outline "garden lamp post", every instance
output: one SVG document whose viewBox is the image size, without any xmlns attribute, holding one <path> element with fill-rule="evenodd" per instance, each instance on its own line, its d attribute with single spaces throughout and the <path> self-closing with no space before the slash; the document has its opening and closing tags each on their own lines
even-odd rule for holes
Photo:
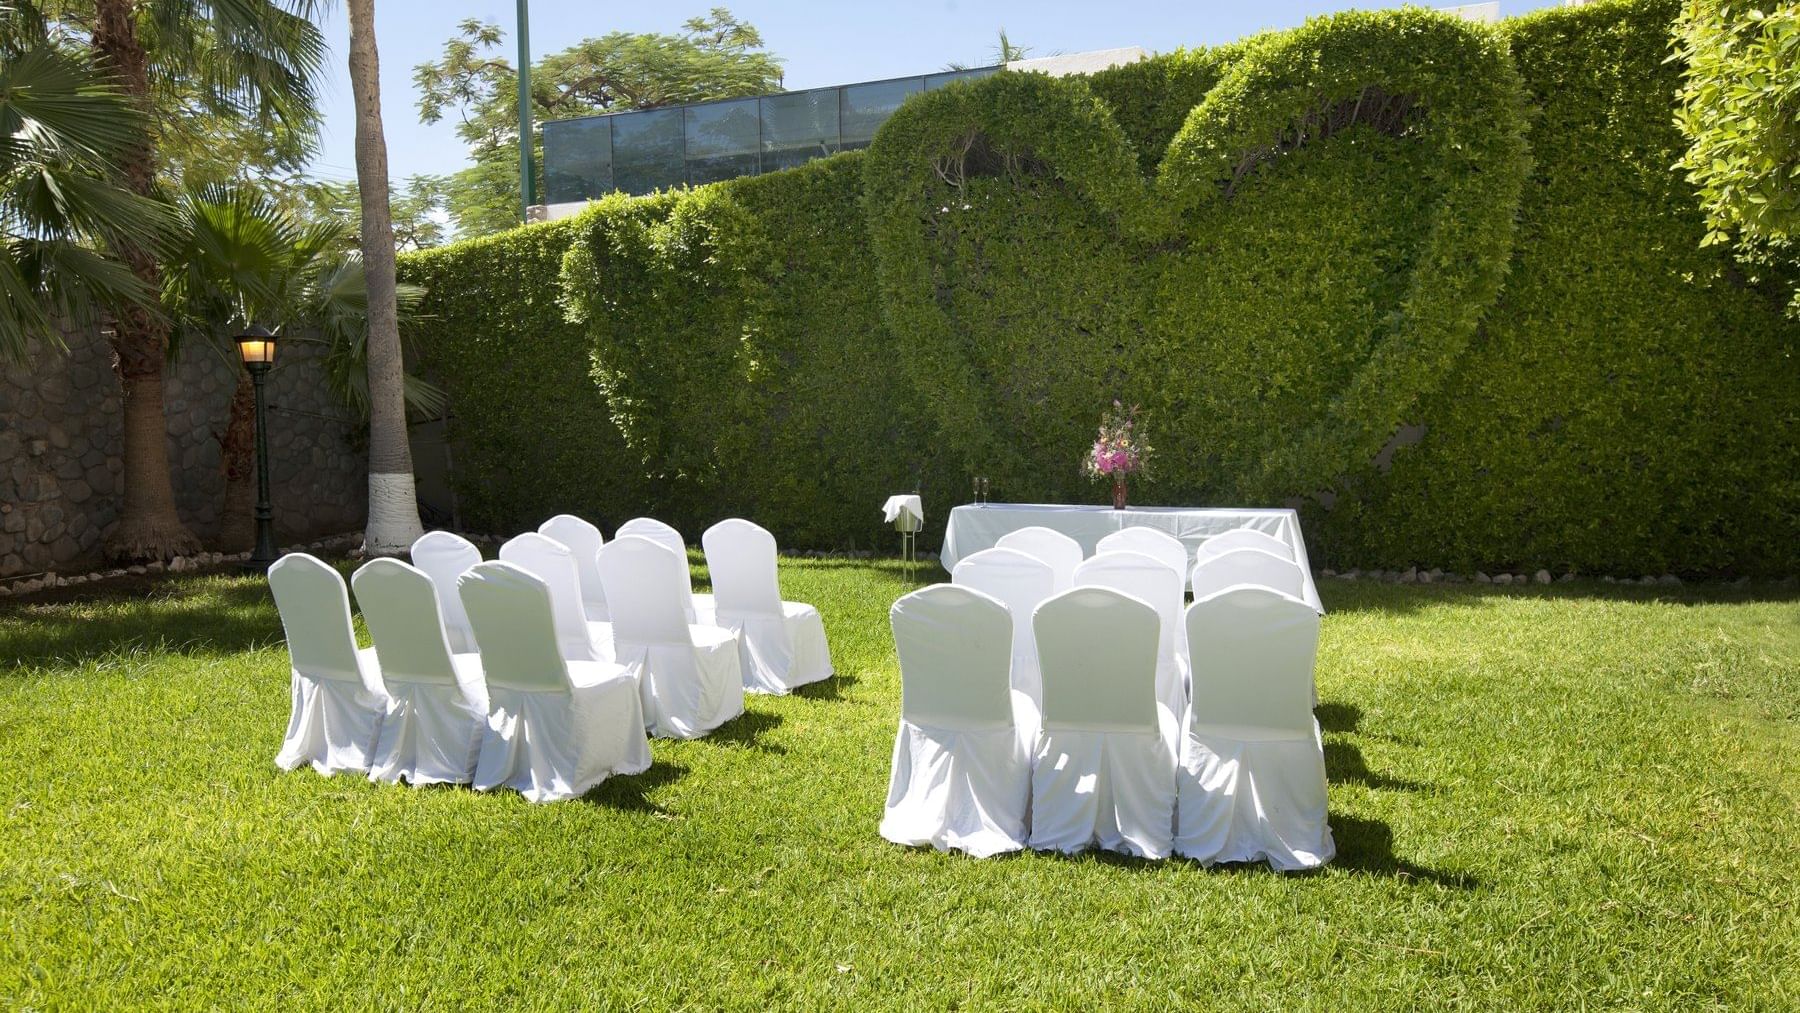
<svg viewBox="0 0 1800 1013">
<path fill-rule="evenodd" d="M 252 379 L 255 399 L 255 452 L 257 472 L 257 498 L 254 509 L 255 527 L 255 547 L 245 565 L 247 569 L 265 570 L 276 560 L 276 547 L 273 533 L 264 398 L 264 380 L 273 363 L 276 343 L 275 336 L 259 325 L 252 322 L 234 338 L 241 358 Z"/>
</svg>

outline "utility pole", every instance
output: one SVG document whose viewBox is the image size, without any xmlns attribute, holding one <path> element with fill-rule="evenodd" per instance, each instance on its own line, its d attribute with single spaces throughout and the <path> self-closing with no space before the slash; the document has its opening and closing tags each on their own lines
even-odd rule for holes
<svg viewBox="0 0 1800 1013">
<path fill-rule="evenodd" d="M 530 70 L 531 64 L 528 23 L 528 0 L 517 0 L 518 88 L 518 126 L 521 196 L 521 222 L 529 222 L 529 208 L 536 203 L 532 142 L 532 116 L 530 90 Z"/>
</svg>

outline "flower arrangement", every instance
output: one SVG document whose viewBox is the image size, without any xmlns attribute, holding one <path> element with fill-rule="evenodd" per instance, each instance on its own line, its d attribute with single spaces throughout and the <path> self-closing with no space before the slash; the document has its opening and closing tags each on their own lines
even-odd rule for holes
<svg viewBox="0 0 1800 1013">
<path fill-rule="evenodd" d="M 1084 465 L 1086 472 L 1094 478 L 1110 478 L 1113 484 L 1113 504 L 1116 509 L 1125 509 L 1127 494 L 1127 476 L 1146 471 L 1152 448 L 1140 423 L 1141 409 L 1136 404 L 1128 407 L 1116 399 L 1111 408 L 1103 414 L 1097 437 Z"/>
</svg>

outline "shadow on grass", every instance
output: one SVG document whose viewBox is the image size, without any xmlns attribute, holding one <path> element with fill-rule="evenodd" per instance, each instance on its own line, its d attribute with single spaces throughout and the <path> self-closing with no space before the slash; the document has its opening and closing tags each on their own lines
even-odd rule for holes
<svg viewBox="0 0 1800 1013">
<path fill-rule="evenodd" d="M 1423 584 L 1390 584 L 1385 582 L 1320 578 L 1317 585 L 1327 615 L 1368 611 L 1396 614 L 1408 614 L 1443 605 L 1479 606 L 1492 602 L 1536 599 L 1573 602 L 1594 601 L 1632 603 L 1663 603 L 1689 606 L 1793 602 L 1800 603 L 1800 590 L 1769 582 L 1754 582 L 1747 584 L 1699 583 L 1671 586 L 1657 585 L 1609 584 L 1587 578 L 1547 585 Z"/>
<path fill-rule="evenodd" d="M 259 577 L 226 570 L 215 574 L 173 578 L 159 575 L 131 576 L 73 588 L 59 588 L 0 605 L 0 655 L 9 662 L 4 668 L 14 670 L 45 664 L 80 664 L 101 657 L 143 648 L 223 655 L 281 641 L 283 631 L 265 580 Z"/>
<path fill-rule="evenodd" d="M 1334 813 L 1330 817 L 1330 823 L 1337 850 L 1336 856 L 1328 867 L 1376 877 L 1413 881 L 1464 890 L 1472 890 L 1480 885 L 1475 877 L 1461 873 L 1445 873 L 1412 863 L 1395 855 L 1393 833 L 1388 825 L 1379 821 Z"/>
<path fill-rule="evenodd" d="M 843 699 L 845 690 L 853 686 L 858 682 L 857 678 L 842 672 L 838 672 L 829 678 L 795 688 L 791 695 L 809 700 L 830 701 Z"/>
<path fill-rule="evenodd" d="M 784 723 L 781 716 L 765 712 L 747 710 L 742 714 L 707 734 L 702 741 L 746 748 L 752 748 L 765 753 L 780 755 L 788 752 L 785 747 L 777 743 L 762 742 L 764 734 Z"/>
<path fill-rule="evenodd" d="M 1358 745 L 1335 737 L 1354 734 L 1359 730 L 1363 711 L 1355 705 L 1341 702 L 1320 703 L 1315 709 L 1315 715 L 1323 732 L 1330 736 L 1323 747 L 1328 783 L 1354 782 L 1375 789 L 1418 791 L 1425 786 L 1409 779 L 1391 777 L 1369 769 Z"/>
<path fill-rule="evenodd" d="M 685 765 L 657 759 L 645 772 L 633 775 L 613 776 L 581 797 L 580 801 L 597 807 L 662 815 L 672 815 L 669 810 L 653 801 L 649 796 L 652 792 L 685 776 L 689 771 Z"/>
</svg>

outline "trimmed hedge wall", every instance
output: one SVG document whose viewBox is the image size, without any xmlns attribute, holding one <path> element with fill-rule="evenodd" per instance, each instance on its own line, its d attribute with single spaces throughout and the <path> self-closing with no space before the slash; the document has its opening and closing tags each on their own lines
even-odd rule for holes
<svg viewBox="0 0 1800 1013">
<path fill-rule="evenodd" d="M 1395 453 L 1391 472 L 1364 467 L 1330 511 L 1312 510 L 1304 523 L 1326 557 L 1386 568 L 1427 561 L 1449 567 L 1544 566 L 1598 573 L 1795 573 L 1800 564 L 1800 330 L 1782 317 L 1780 289 L 1746 290 L 1727 253 L 1698 247 L 1705 228 L 1690 188 L 1672 168 L 1683 144 L 1672 119 L 1679 67 L 1665 62 L 1676 3 L 1658 0 L 1549 11 L 1502 23 L 1536 112 L 1530 138 L 1536 164 L 1524 192 L 1516 252 L 1503 294 L 1450 382 L 1409 419 L 1427 428 L 1422 442 Z"/>
<path fill-rule="evenodd" d="M 436 326 L 425 359 L 454 397 L 463 511 L 473 525 L 510 532 L 567 508 L 613 525 L 642 512 L 674 522 L 691 537 L 723 515 L 752 516 L 792 548 L 889 544 L 875 508 L 886 493 L 922 486 L 935 528 L 975 474 L 992 475 L 997 498 L 1104 501 L 1077 468 L 1102 406 L 1116 395 L 1145 403 L 1159 452 L 1137 502 L 1302 502 L 1316 563 L 1339 566 L 1572 567 L 1594 572 L 1790 572 L 1800 561 L 1800 376 L 1778 300 L 1735 283 L 1728 256 L 1697 249 L 1701 218 L 1674 171 L 1673 67 L 1663 65 L 1673 0 L 1636 0 L 1539 13 L 1494 31 L 1418 10 L 1337 16 L 1206 52 L 1179 52 L 1076 80 L 1010 73 L 929 93 L 904 105 L 868 150 L 773 174 L 646 198 L 610 197 L 575 219 L 402 258 L 405 278 L 428 285 Z"/>
</svg>

